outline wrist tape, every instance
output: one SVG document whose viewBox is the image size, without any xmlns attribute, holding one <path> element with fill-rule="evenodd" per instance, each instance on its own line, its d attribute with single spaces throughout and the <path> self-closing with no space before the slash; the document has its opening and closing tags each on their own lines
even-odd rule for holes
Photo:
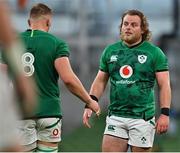
<svg viewBox="0 0 180 153">
<path fill-rule="evenodd" d="M 168 116 L 169 116 L 170 112 L 170 109 L 168 108 L 161 108 L 161 114 Z"/>
<path fill-rule="evenodd" d="M 94 101 L 98 102 L 98 98 L 94 95 L 90 95 L 91 99 L 96 100 Z M 85 108 L 88 108 L 88 105 L 86 103 Z"/>
</svg>

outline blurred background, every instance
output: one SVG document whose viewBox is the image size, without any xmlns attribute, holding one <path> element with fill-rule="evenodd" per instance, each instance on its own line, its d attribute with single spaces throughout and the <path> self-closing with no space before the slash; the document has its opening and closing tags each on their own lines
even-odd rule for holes
<svg viewBox="0 0 180 153">
<path fill-rule="evenodd" d="M 74 71 L 88 90 L 98 70 L 100 56 L 105 46 L 119 40 L 119 28 L 121 16 L 123 12 L 129 9 L 138 9 L 144 12 L 148 19 L 150 28 L 152 32 L 153 36 L 152 42 L 161 48 L 169 58 L 170 68 L 172 91 L 172 104 L 170 128 L 167 134 L 161 135 L 156 135 L 153 151 L 157 151 L 167 152 L 180 151 L 180 138 L 177 136 L 180 135 L 180 105 L 179 101 L 180 97 L 180 80 L 177 78 L 180 77 L 180 26 L 179 13 L 180 5 L 180 0 L 153 0 L 90 0 L 20 0 L 19 3 L 15 0 L 8 0 L 13 13 L 12 20 L 13 24 L 18 32 L 22 32 L 28 28 L 27 22 L 29 9 L 36 3 L 41 2 L 46 4 L 53 9 L 54 13 L 52 26 L 50 32 L 60 38 L 68 42 L 71 51 L 70 60 Z M 92 152 L 99 152 L 101 149 L 101 144 L 105 123 L 105 118 L 109 101 L 109 88 L 107 87 L 106 91 L 100 101 L 103 112 L 100 118 L 93 117 L 91 120 L 92 128 L 88 129 L 84 128 L 82 124 L 82 118 L 84 106 L 75 96 L 71 95 L 60 81 L 63 115 L 62 143 L 60 145 L 60 151 L 69 152 L 83 152 L 87 151 Z M 159 112 L 158 96 L 157 99 L 157 116 Z"/>
</svg>

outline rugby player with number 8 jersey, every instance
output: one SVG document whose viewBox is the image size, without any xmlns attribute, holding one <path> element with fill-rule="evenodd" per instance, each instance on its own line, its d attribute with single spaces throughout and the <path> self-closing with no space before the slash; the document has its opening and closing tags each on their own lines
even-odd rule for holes
<svg viewBox="0 0 180 153">
<path fill-rule="evenodd" d="M 48 32 L 51 25 L 52 11 L 47 5 L 40 3 L 34 5 L 31 9 L 29 18 L 28 22 L 30 29 L 29 29 L 21 34 L 21 37 L 26 47 L 26 52 L 22 56 L 22 60 L 24 67 L 24 71 L 27 77 L 34 77 L 38 88 L 37 94 L 38 96 L 38 100 L 37 107 L 34 113 L 34 115 L 26 117 L 24 120 L 20 121 L 19 132 L 23 139 L 22 144 L 24 151 L 52 152 L 58 152 L 58 144 L 61 140 L 61 122 L 62 114 L 61 107 L 60 92 L 58 84 L 59 76 L 70 92 L 71 92 L 78 97 L 85 103 L 99 116 L 100 110 L 98 103 L 90 97 L 88 93 L 83 86 L 81 82 L 72 70 L 69 59 L 69 48 L 66 42 L 54 36 Z"/>
</svg>

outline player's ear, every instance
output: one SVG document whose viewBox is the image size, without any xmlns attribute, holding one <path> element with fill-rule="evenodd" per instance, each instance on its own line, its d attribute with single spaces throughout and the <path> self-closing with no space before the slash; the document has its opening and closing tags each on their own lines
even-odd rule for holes
<svg viewBox="0 0 180 153">
<path fill-rule="evenodd" d="M 49 27 L 50 27 L 50 21 L 48 19 L 46 22 L 46 26 Z"/>
</svg>

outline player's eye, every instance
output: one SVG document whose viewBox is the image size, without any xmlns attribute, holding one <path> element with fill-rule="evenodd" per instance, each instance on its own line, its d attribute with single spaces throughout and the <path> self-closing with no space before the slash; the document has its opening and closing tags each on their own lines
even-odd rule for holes
<svg viewBox="0 0 180 153">
<path fill-rule="evenodd" d="M 123 24 L 124 26 L 128 26 L 128 22 L 124 22 Z"/>
</svg>

